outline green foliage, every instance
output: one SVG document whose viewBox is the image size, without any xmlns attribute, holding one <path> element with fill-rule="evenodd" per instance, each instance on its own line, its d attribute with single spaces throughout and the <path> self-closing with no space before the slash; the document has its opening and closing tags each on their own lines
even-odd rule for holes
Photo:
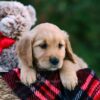
<svg viewBox="0 0 100 100">
<path fill-rule="evenodd" d="M 92 68 L 96 71 L 99 76 L 100 76 L 100 69 L 99 65 L 100 55 L 100 0 L 18 0 L 21 2 L 25 4 L 30 4 L 34 6 L 36 8 L 37 14 L 38 19 L 37 24 L 43 22 L 49 22 L 53 23 L 57 25 L 62 29 L 67 31 L 70 35 L 70 38 L 74 52 L 83 58 L 89 65 Z"/>
</svg>

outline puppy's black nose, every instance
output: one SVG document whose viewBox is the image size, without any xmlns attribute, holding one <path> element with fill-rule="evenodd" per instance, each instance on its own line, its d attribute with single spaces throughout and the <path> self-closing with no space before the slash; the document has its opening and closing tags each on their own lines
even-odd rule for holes
<svg viewBox="0 0 100 100">
<path fill-rule="evenodd" d="M 58 59 L 55 57 L 51 57 L 49 60 L 52 65 L 57 65 L 59 63 L 59 59 Z"/>
</svg>

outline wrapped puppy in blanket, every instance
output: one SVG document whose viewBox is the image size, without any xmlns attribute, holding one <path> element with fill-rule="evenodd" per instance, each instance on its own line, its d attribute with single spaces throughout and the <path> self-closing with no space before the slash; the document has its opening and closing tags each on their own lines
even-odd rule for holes
<svg viewBox="0 0 100 100">
<path fill-rule="evenodd" d="M 35 10 L 31 5 L 25 6 L 22 4 L 18 2 L 14 1 L 0 1 L 0 72 L 5 72 L 11 70 L 13 67 L 17 67 L 18 66 L 18 62 L 15 50 L 16 46 L 16 42 L 22 35 L 26 35 L 23 33 L 31 29 L 31 27 L 35 24 L 36 20 L 36 15 Z"/>
</svg>

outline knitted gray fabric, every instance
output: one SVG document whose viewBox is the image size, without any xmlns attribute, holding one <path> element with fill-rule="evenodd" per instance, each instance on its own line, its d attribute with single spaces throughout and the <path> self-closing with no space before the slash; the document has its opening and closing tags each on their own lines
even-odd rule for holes
<svg viewBox="0 0 100 100">
<path fill-rule="evenodd" d="M 16 44 L 13 44 L 12 46 L 6 49 L 3 49 L 2 55 L 1 53 L 0 56 L 0 72 L 6 72 L 10 70 L 15 67 L 18 67 L 18 61 L 15 49 L 16 48 Z"/>
</svg>

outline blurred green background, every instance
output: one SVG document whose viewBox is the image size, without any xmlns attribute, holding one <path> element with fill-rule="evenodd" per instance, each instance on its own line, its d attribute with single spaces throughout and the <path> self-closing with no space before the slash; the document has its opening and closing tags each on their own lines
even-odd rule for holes
<svg viewBox="0 0 100 100">
<path fill-rule="evenodd" d="M 72 46 L 73 49 L 75 53 L 84 59 L 88 64 L 90 68 L 94 69 L 99 76 L 100 76 L 100 39 L 100 0 L 17 0 L 27 5 L 29 4 L 33 5 L 36 9 L 37 15 L 37 20 L 38 18 L 37 24 L 43 22 L 49 22 L 53 23 L 57 25 L 62 29 L 67 31 L 69 33 Z"/>
</svg>

